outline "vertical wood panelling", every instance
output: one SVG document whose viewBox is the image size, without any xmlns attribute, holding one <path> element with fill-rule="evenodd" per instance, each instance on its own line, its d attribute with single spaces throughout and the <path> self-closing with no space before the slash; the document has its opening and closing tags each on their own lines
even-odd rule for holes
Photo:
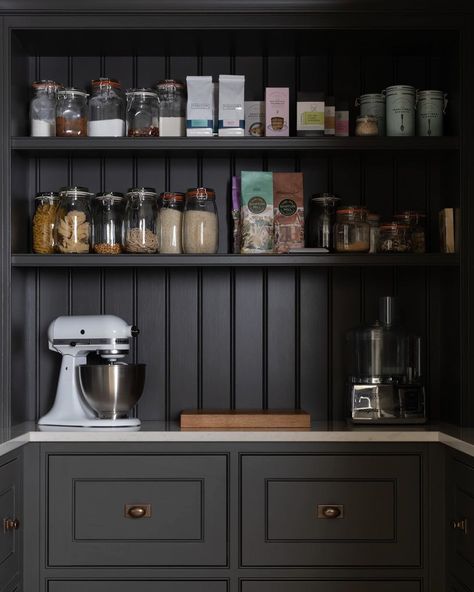
<svg viewBox="0 0 474 592">
<path fill-rule="evenodd" d="M 235 56 L 235 74 L 241 74 L 245 75 L 245 100 L 250 101 L 263 101 L 265 97 L 264 62 L 266 61 L 260 56 Z"/>
<path fill-rule="evenodd" d="M 72 290 L 71 297 L 71 313 L 75 315 L 95 315 L 101 313 L 102 297 L 102 279 L 103 271 L 98 269 L 75 269 L 71 271 L 71 286 Z"/>
<path fill-rule="evenodd" d="M 138 56 L 136 64 L 136 84 L 138 88 L 148 88 L 153 86 L 156 82 L 165 78 L 166 76 L 166 60 L 164 56 Z"/>
<path fill-rule="evenodd" d="M 128 269 L 124 270 L 116 269 L 106 269 L 104 272 L 104 286 L 102 295 L 103 301 L 102 305 L 104 314 L 109 314 L 116 315 L 130 324 L 136 324 L 136 299 L 135 290 L 136 286 L 135 277 L 135 272 Z M 130 354 L 122 361 L 134 362 L 136 358 L 135 340 L 131 339 Z"/>
<path fill-rule="evenodd" d="M 232 242 L 231 238 L 232 230 L 232 223 L 230 218 L 231 202 L 231 168 L 228 159 L 222 158 L 213 158 L 200 161 L 202 168 L 202 185 L 213 188 L 216 193 L 216 203 L 218 211 L 219 229 L 219 252 L 224 253 L 230 252 Z"/>
<path fill-rule="evenodd" d="M 72 85 L 77 88 L 84 89 L 90 92 L 91 88 L 91 81 L 100 77 L 101 75 L 101 60 L 100 56 L 77 56 L 72 59 L 72 63 L 71 67 L 72 71 Z"/>
</svg>

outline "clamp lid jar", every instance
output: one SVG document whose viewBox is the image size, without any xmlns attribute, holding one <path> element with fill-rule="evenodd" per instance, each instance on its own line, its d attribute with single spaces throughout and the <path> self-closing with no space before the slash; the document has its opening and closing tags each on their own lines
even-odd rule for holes
<svg viewBox="0 0 474 592">
<path fill-rule="evenodd" d="M 54 234 L 55 248 L 57 252 L 66 254 L 81 253 L 88 253 L 90 249 L 91 227 L 91 213 L 90 200 L 93 195 L 87 188 L 78 186 L 61 187 L 59 205 L 56 217 Z"/>
<path fill-rule="evenodd" d="M 87 136 L 87 100 L 88 94 L 83 90 L 72 87 L 68 87 L 59 89 L 57 94 L 56 115 L 56 136 L 63 137 Z"/>
<path fill-rule="evenodd" d="M 408 224 L 401 223 L 396 221 L 381 224 L 379 230 L 378 252 L 385 253 L 407 253 L 412 251 L 410 228 Z"/>
<path fill-rule="evenodd" d="M 208 188 L 201 187 L 188 189 L 186 196 L 186 201 L 184 215 L 183 238 L 184 253 L 205 253 L 212 254 L 217 252 L 218 248 L 218 224 L 217 209 L 215 199 L 215 190 Z"/>
<path fill-rule="evenodd" d="M 370 227 L 367 221 L 367 208 L 363 206 L 348 206 L 337 210 L 336 215 L 336 223 L 334 227 L 334 244 L 336 252 L 368 252 L 370 248 Z"/>
<path fill-rule="evenodd" d="M 186 123 L 186 88 L 184 83 L 180 81 L 171 79 L 166 79 L 157 82 L 153 87 L 157 90 L 160 102 L 160 118 L 159 123 L 160 131 L 160 135 L 170 137 L 185 136 L 186 131 L 185 127 Z"/>
<path fill-rule="evenodd" d="M 126 195 L 125 218 L 125 250 L 129 253 L 157 253 L 159 250 L 158 217 L 158 203 L 156 189 L 149 187 L 138 187 L 129 189 Z"/>
<path fill-rule="evenodd" d="M 33 82 L 32 86 L 33 94 L 30 104 L 30 133 L 32 137 L 48 137 L 56 135 L 56 112 L 57 92 L 62 86 L 57 82 L 50 80 L 41 80 Z"/>
<path fill-rule="evenodd" d="M 32 226 L 33 252 L 40 254 L 50 254 L 54 253 L 54 227 L 59 205 L 59 194 L 55 192 L 38 192 L 35 197 L 35 212 L 33 217 Z"/>
<path fill-rule="evenodd" d="M 98 137 L 117 137 L 125 135 L 126 98 L 119 81 L 112 78 L 104 77 L 96 79 L 91 82 L 92 91 L 89 106 L 88 135 Z"/>
<path fill-rule="evenodd" d="M 308 221 L 308 247 L 323 248 L 333 250 L 333 230 L 335 218 L 335 209 L 341 200 L 340 198 L 330 193 L 320 193 L 312 196 Z"/>
<path fill-rule="evenodd" d="M 127 91 L 127 135 L 135 137 L 159 136 L 159 98 L 157 92 L 148 88 L 141 88 L 139 89 L 131 89 Z"/>
<path fill-rule="evenodd" d="M 185 194 L 177 192 L 163 192 L 160 196 L 162 206 L 160 212 L 160 253 L 178 254 L 183 252 L 182 243 L 182 233 L 183 213 L 185 198 Z"/>
<path fill-rule="evenodd" d="M 393 217 L 396 221 L 409 227 L 412 251 L 414 253 L 426 253 L 426 214 L 423 212 L 407 210 L 396 215 Z"/>
<path fill-rule="evenodd" d="M 92 246 L 93 252 L 100 254 L 120 254 L 123 250 L 123 224 L 124 198 L 122 193 L 114 192 L 104 192 L 96 194 L 92 204 Z"/>
</svg>

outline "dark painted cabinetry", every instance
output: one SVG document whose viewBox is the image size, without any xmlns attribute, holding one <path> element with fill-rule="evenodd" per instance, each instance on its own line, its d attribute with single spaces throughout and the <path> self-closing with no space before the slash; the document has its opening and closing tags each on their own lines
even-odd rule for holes
<svg viewBox="0 0 474 592">
<path fill-rule="evenodd" d="M 22 501 L 21 478 L 21 461 L 19 457 L 10 455 L 0 459 L 0 592 L 11 592 L 16 589 L 21 578 L 20 569 L 21 564 L 20 529 L 22 519 L 21 515 Z"/>
</svg>

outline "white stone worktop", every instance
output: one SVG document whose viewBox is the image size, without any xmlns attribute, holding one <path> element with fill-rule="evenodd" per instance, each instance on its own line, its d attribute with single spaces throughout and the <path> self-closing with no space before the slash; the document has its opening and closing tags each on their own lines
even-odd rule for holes
<svg viewBox="0 0 474 592">
<path fill-rule="evenodd" d="M 0 431 L 0 456 L 31 442 L 61 442 L 65 443 L 84 442 L 271 442 L 357 442 L 361 443 L 368 442 L 408 443 L 413 442 L 439 442 L 459 451 L 474 457 L 474 428 L 461 428 L 445 424 L 430 424 L 423 426 L 350 426 L 342 422 L 326 423 L 313 423 L 311 429 L 305 430 L 211 430 L 180 430 L 178 423 L 153 422 L 144 422 L 140 428 L 119 429 L 109 428 L 62 428 L 58 427 L 40 428 L 33 422 L 21 424 L 13 428 Z"/>
</svg>

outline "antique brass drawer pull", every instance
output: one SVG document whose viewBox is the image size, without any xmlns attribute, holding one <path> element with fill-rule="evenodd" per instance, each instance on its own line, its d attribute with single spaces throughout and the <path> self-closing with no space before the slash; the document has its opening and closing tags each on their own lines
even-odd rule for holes
<svg viewBox="0 0 474 592">
<path fill-rule="evenodd" d="M 462 531 L 465 534 L 469 533 L 468 532 L 468 523 L 467 519 L 463 519 L 459 520 L 456 520 L 452 521 L 451 525 L 453 529 Z"/>
<path fill-rule="evenodd" d="M 317 517 L 324 519 L 340 519 L 344 517 L 344 505 L 317 505 Z"/>
<path fill-rule="evenodd" d="M 125 517 L 135 519 L 151 517 L 151 504 L 146 504 L 134 505 L 126 504 L 124 511 Z"/>
<path fill-rule="evenodd" d="M 20 525 L 20 523 L 18 519 L 5 518 L 3 521 L 4 532 L 6 532 L 12 530 L 18 530 Z"/>
</svg>

